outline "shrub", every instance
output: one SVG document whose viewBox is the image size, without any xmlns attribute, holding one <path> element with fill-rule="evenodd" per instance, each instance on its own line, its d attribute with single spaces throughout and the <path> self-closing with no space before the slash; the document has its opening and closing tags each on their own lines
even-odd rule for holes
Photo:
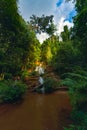
<svg viewBox="0 0 87 130">
<path fill-rule="evenodd" d="M 74 108 L 83 108 L 81 106 L 83 103 L 84 101 L 86 104 L 87 100 L 87 78 L 86 74 L 82 75 L 79 73 L 66 73 L 62 75 L 63 79 L 64 77 L 65 79 L 62 80 L 61 83 L 62 84 L 69 87 L 69 93 L 71 98 L 72 104 Z M 66 76 L 67 78 L 65 78 Z"/>
<path fill-rule="evenodd" d="M 33 71 L 28 75 L 32 76 L 36 76 L 38 73 L 35 71 Z"/>
<path fill-rule="evenodd" d="M 83 68 L 80 66 L 75 66 L 73 72 L 76 73 L 80 74 L 84 76 L 87 76 L 87 68 L 84 67 L 84 71 Z"/>
<path fill-rule="evenodd" d="M 21 76 L 22 80 L 25 80 L 26 77 L 29 77 L 29 72 L 26 70 L 22 72 Z"/>
<path fill-rule="evenodd" d="M 37 76 L 38 73 L 35 71 L 30 72 L 26 70 L 22 72 L 21 76 L 22 80 L 29 79 L 30 76 Z"/>
<path fill-rule="evenodd" d="M 69 87 L 74 85 L 76 82 L 73 80 L 69 78 L 65 78 L 65 79 L 60 81 L 59 84 L 59 86 L 65 86 Z"/>
<path fill-rule="evenodd" d="M 78 111 L 74 110 L 72 113 L 72 118 L 74 122 L 74 124 L 78 125 L 87 126 L 87 113 L 82 111 L 83 110 Z"/>
<path fill-rule="evenodd" d="M 12 74 L 10 73 L 6 73 L 5 72 L 4 77 L 5 80 L 12 79 Z"/>
<path fill-rule="evenodd" d="M 49 78 L 45 78 L 44 81 L 44 85 L 45 91 L 46 93 L 50 93 L 54 91 L 57 87 L 57 81 L 53 80 L 55 79 Z"/>
<path fill-rule="evenodd" d="M 87 80 L 87 76 L 77 73 L 66 73 L 62 74 L 61 78 L 65 78 L 66 77 L 77 81 L 82 80 Z"/>
<path fill-rule="evenodd" d="M 81 70 L 77 71 L 77 73 L 67 73 L 63 75 L 63 78 L 66 77 L 68 78 L 63 79 L 61 84 L 65 84 L 65 85 L 69 86 L 69 93 L 71 100 L 73 108 L 72 116 L 74 123 L 74 125 L 73 126 L 69 128 L 65 128 L 64 130 L 87 130 L 87 72 L 85 71 L 79 71 Z"/>
<path fill-rule="evenodd" d="M 26 89 L 26 85 L 19 81 L 15 81 L 9 80 L 7 81 L 1 81 L 0 84 L 0 98 L 2 102 L 11 103 L 13 103 L 17 101 L 22 98 L 23 94 L 24 94 Z"/>
<path fill-rule="evenodd" d="M 87 127 L 86 126 L 76 125 L 78 126 L 72 125 L 70 125 L 69 128 L 64 128 L 64 130 L 87 130 Z"/>
</svg>

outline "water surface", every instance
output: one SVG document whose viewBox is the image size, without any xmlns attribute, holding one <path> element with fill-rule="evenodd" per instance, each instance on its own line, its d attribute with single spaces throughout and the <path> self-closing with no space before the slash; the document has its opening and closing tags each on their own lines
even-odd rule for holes
<svg viewBox="0 0 87 130">
<path fill-rule="evenodd" d="M 69 117 L 70 115 L 71 108 L 68 95 L 66 92 L 55 92 L 55 93 L 47 95 L 41 94 L 27 93 L 25 98 L 22 103 L 14 105 L 1 105 L 0 108 L 0 130 L 63 130 L 63 126 L 68 126 L 70 123 L 71 122 Z"/>
</svg>

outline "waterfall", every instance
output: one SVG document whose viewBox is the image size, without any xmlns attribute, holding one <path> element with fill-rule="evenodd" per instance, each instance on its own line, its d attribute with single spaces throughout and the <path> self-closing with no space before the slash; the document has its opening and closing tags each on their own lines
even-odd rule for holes
<svg viewBox="0 0 87 130">
<path fill-rule="evenodd" d="M 38 71 L 40 75 L 43 74 L 44 74 L 44 69 L 40 66 Z"/>
<path fill-rule="evenodd" d="M 45 68 L 41 67 L 41 64 L 40 66 L 36 66 L 35 72 L 36 70 L 39 74 L 40 75 L 44 74 L 44 69 Z"/>
<path fill-rule="evenodd" d="M 42 77 L 40 75 L 39 80 L 40 84 L 42 84 L 43 86 L 44 81 Z M 45 89 L 44 86 L 41 88 L 41 92 L 44 94 L 45 93 Z"/>
<path fill-rule="evenodd" d="M 43 78 L 40 76 L 39 79 L 40 84 L 43 84 L 44 82 Z"/>
<path fill-rule="evenodd" d="M 42 75 L 44 74 L 44 69 L 40 63 L 40 66 L 37 66 L 35 70 L 36 71 L 39 73 L 40 77 L 39 78 L 39 82 L 42 86 L 44 83 L 44 79 L 40 76 Z M 44 85 L 41 89 L 41 91 L 44 95 L 45 91 Z"/>
</svg>

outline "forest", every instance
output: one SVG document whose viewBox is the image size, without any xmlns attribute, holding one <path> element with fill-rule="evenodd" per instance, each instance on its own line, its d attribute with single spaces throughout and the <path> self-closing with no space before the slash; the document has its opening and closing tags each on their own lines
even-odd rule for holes
<svg viewBox="0 0 87 130">
<path fill-rule="evenodd" d="M 0 103 L 15 103 L 19 100 L 23 98 L 26 92 L 30 89 L 36 87 L 36 83 L 31 84 L 28 80 L 31 79 L 31 83 L 33 75 L 34 78 L 39 76 L 38 72 L 35 71 L 35 68 L 41 64 L 46 72 L 49 68 L 54 73 L 60 78 L 57 82 L 54 78 L 45 76 L 45 74 L 43 74 L 45 91 L 47 93 L 51 93 L 61 87 L 66 86 L 68 90 L 68 95 L 69 95 L 72 106 L 71 119 L 72 117 L 73 122 L 68 128 L 64 128 L 64 130 L 87 130 L 87 0 L 73 0 L 71 1 L 75 3 L 76 15 L 73 19 L 74 25 L 72 28 L 68 29 L 67 25 L 64 26 L 64 31 L 61 32 L 60 36 L 55 34 L 56 30 L 56 26 L 53 20 L 54 15 L 47 16 L 43 15 L 40 17 L 31 14 L 30 21 L 26 22 L 19 13 L 18 9 L 17 0 L 0 0 Z M 41 34 L 42 31 L 48 34 L 50 38 L 46 39 L 41 45 L 35 34 Z M 41 89 L 37 87 L 37 93 L 40 93 Z M 70 0 L 66 0 L 68 3 Z M 60 39 L 61 36 L 61 41 Z"/>
</svg>

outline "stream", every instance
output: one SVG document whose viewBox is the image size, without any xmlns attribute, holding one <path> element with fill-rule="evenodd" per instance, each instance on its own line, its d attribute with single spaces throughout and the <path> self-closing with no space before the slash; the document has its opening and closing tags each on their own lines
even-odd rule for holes
<svg viewBox="0 0 87 130">
<path fill-rule="evenodd" d="M 58 91 L 51 94 L 42 94 L 30 93 L 28 92 L 25 97 L 23 101 L 21 103 L 15 104 L 10 104 L 0 105 L 0 130 L 63 130 L 64 125 L 65 126 L 68 126 L 71 122 L 70 117 L 71 107 L 69 99 L 67 92 L 63 91 Z"/>
</svg>

